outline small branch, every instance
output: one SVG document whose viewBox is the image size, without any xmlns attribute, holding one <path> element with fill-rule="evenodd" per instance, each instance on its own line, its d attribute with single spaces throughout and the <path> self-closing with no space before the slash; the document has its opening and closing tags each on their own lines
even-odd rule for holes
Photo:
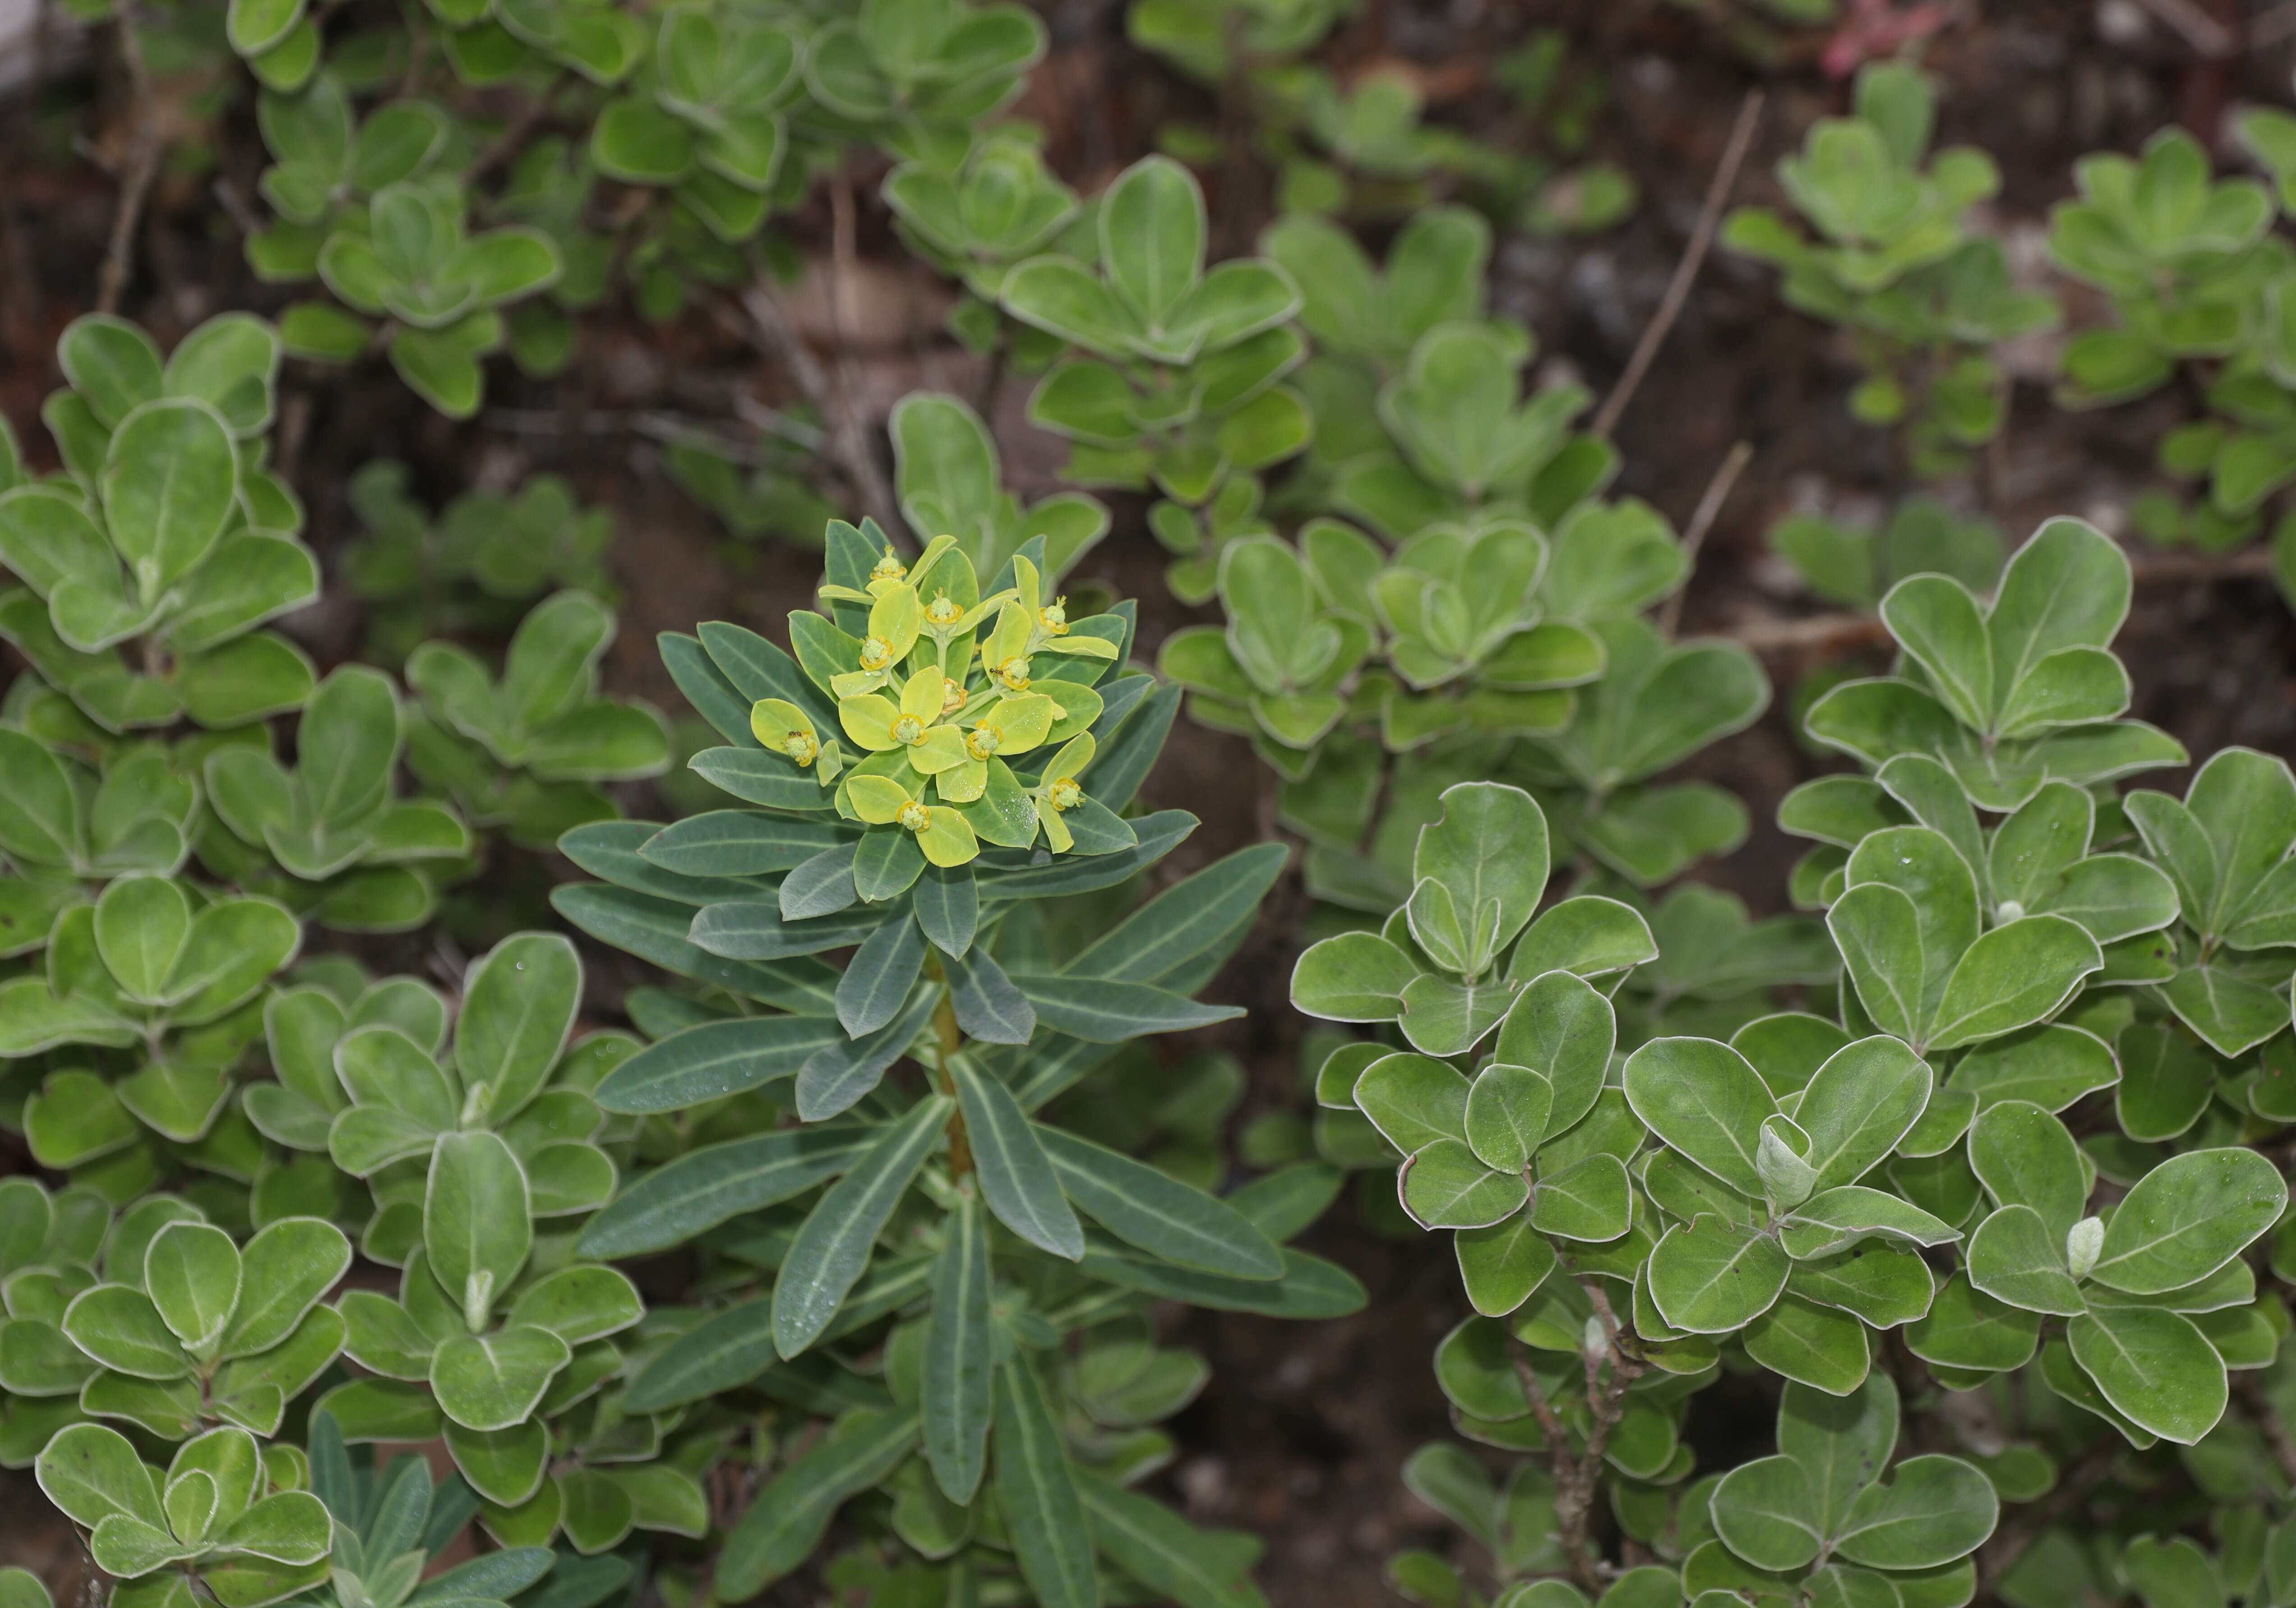
<svg viewBox="0 0 2296 1608">
<path fill-rule="evenodd" d="M 1980 1562 L 1980 1593 L 1987 1592 L 2017 1561 L 2041 1533 L 2078 1507 L 2109 1474 L 2123 1443 L 2117 1432 L 2108 1429 L 2100 1434 L 2050 1493 L 2019 1514 L 2015 1525 L 2000 1532 L 1984 1550 Z"/>
<path fill-rule="evenodd" d="M 2138 0 L 2143 8 L 2185 40 L 2199 54 L 2210 59 L 2227 59 L 2237 53 L 2238 42 L 2234 31 L 2204 11 L 2192 0 Z"/>
<path fill-rule="evenodd" d="M 1751 621 L 1716 633 L 1759 652 L 1837 651 L 1857 647 L 1886 645 L 1890 639 L 1885 627 L 1874 615 L 1843 611 L 1793 618 Z M 2276 569 L 2270 548 L 2256 545 L 2222 554 L 2181 551 L 2137 555 L 2131 559 L 2132 580 L 2142 586 L 2273 577 Z"/>
<path fill-rule="evenodd" d="M 266 227 L 264 220 L 256 214 L 247 200 L 227 179 L 218 177 L 211 184 L 211 192 L 227 214 L 244 234 L 253 234 Z"/>
<path fill-rule="evenodd" d="M 830 424 L 823 450 L 862 504 L 863 510 L 890 534 L 904 529 L 896 516 L 892 489 L 874 456 L 869 440 L 850 404 L 851 393 L 837 388 L 797 332 L 768 284 L 761 276 L 741 296 L 742 305 L 750 316 L 753 344 L 786 365 L 802 394 Z"/>
<path fill-rule="evenodd" d="M 1560 1463 L 1570 1462 L 1562 1426 L 1537 1376 L 1527 1352 L 1518 1343 L 1511 1348 L 1511 1357 L 1515 1371 L 1553 1451 Z"/>
<path fill-rule="evenodd" d="M 485 425 L 517 434 L 539 437 L 636 433 L 663 443 L 696 445 L 731 461 L 754 466 L 783 461 L 745 442 L 735 440 L 684 416 L 663 412 L 603 409 L 563 412 L 540 409 L 488 408 L 481 417 Z M 807 450 L 820 450 L 823 437 L 791 420 L 781 420 L 779 432 Z M 746 398 L 736 396 L 737 411 L 752 424 L 760 420 L 740 405 Z M 755 408 L 758 414 L 770 414 L 769 409 Z"/>
<path fill-rule="evenodd" d="M 99 281 L 97 311 L 105 314 L 116 314 L 126 283 L 143 213 L 163 153 L 151 80 L 132 23 L 123 19 L 119 24 L 122 56 L 129 75 L 134 126 L 111 235 Z"/>
<path fill-rule="evenodd" d="M 1683 583 L 1666 600 L 1660 613 L 1660 627 L 1663 634 L 1671 637 L 1676 632 L 1701 549 L 1722 507 L 1754 453 L 1750 443 L 1741 440 L 1732 447 L 1712 478 L 1696 506 L 1682 539 L 1686 568 Z"/>
<path fill-rule="evenodd" d="M 2259 1425 L 2277 1462 L 2284 1478 L 2292 1489 L 2296 1490 L 2296 1441 L 2255 1374 L 2243 1373 L 2237 1376 L 2236 1391 L 2259 1422 Z"/>
<path fill-rule="evenodd" d="M 544 96 L 529 103 L 513 120 L 472 163 L 463 175 L 465 183 L 474 183 L 497 167 L 506 164 L 522 150 L 532 134 L 549 113 L 549 97 Z"/>
<path fill-rule="evenodd" d="M 2247 41 L 2251 49 L 2260 49 L 2278 45 L 2296 35 L 2296 0 L 2285 0 L 2283 4 L 2253 20 L 2247 29 Z"/>
<path fill-rule="evenodd" d="M 2171 551 L 2138 555 L 2132 559 L 2132 578 L 2140 583 L 2161 583 L 2273 576 L 2276 567 L 2272 548 L 2267 544 L 2254 544 L 2229 552 Z"/>
<path fill-rule="evenodd" d="M 1624 371 L 1599 411 L 1591 428 L 1594 435 L 1607 438 L 1635 395 L 1680 313 L 1715 236 L 1722 213 L 1753 140 L 1764 103 L 1763 93 L 1759 88 L 1747 94 L 1719 164 L 1710 182 L 1689 242 L 1653 317 L 1639 339 Z"/>
</svg>

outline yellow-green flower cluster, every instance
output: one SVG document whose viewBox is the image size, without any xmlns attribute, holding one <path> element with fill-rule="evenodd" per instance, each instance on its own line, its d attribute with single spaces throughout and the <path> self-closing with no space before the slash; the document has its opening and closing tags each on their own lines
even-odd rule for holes
<svg viewBox="0 0 2296 1608">
<path fill-rule="evenodd" d="M 800 767 L 816 766 L 825 788 L 843 777 L 835 796 L 839 812 L 869 825 L 898 825 L 914 833 L 929 861 L 945 868 L 967 863 L 980 853 L 980 822 L 994 842 L 1024 847 L 1041 830 L 1054 852 L 1067 852 L 1074 839 L 1061 816 L 1085 798 L 1078 777 L 1095 752 L 1088 730 L 1102 712 L 1102 697 L 1083 682 L 1038 673 L 1040 655 L 1114 659 L 1117 645 L 1100 636 L 1073 634 L 1062 597 L 1045 600 L 1040 573 L 1027 559 L 1015 559 L 1013 585 L 984 598 L 969 559 L 947 535 L 935 538 L 911 568 L 889 549 L 863 589 L 824 585 L 824 598 L 868 605 L 867 623 L 850 668 L 830 678 L 843 737 L 860 755 L 849 764 L 834 737 L 824 743 L 802 710 L 783 699 L 761 699 L 752 709 L 752 727 L 760 742 Z M 1061 743 L 1036 786 L 1023 788 L 1010 769 L 1012 760 Z"/>
</svg>

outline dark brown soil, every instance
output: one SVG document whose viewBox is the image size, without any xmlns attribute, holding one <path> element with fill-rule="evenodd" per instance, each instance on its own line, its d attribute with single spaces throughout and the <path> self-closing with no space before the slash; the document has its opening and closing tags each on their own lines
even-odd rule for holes
<svg viewBox="0 0 2296 1608">
<path fill-rule="evenodd" d="M 1194 1516 L 1264 1536 L 1263 1587 L 1283 1608 L 1348 1608 L 1394 1600 L 1380 1572 L 1398 1546 L 1452 1546 L 1447 1528 L 1401 1490 L 1396 1473 L 1410 1450 L 1447 1427 L 1428 1357 L 1463 1307 L 1446 1243 L 1380 1239 L 1343 1203 L 1307 1242 L 1362 1277 L 1372 1305 L 1353 1319 L 1305 1326 L 1199 1313 L 1175 1330 L 1211 1357 L 1215 1383 L 1175 1424 L 1182 1451 L 1168 1481 Z M 1843 108 L 1847 89 L 1817 69 L 1818 35 L 1760 64 L 1732 45 L 1741 0 L 1554 0 L 1537 7 L 1365 0 L 1325 53 L 1340 72 L 1402 57 L 1461 93 L 1437 99 L 1437 115 L 1474 130 L 1493 115 L 1481 65 L 1533 26 L 1560 26 L 1616 91 L 1595 147 L 1635 173 L 1644 203 L 1621 228 L 1589 240 L 1506 239 L 1496 262 L 1494 302 L 1537 331 L 1545 363 L 1570 366 L 1600 395 L 1618 372 L 1674 269 L 1743 94 L 1759 85 L 1768 105 L 1738 200 L 1777 199 L 1770 169 L 1815 118 Z M 613 688 L 676 703 L 651 647 L 654 633 L 723 616 L 765 628 L 808 595 L 813 561 L 787 545 L 738 546 L 668 481 L 651 441 L 566 425 L 583 408 L 674 410 L 739 435 L 731 393 L 788 398 L 791 380 L 698 316 L 662 331 L 609 313 L 572 375 L 545 387 L 492 371 L 493 401 L 524 411 L 521 429 L 452 424 L 425 411 L 379 368 L 291 380 L 292 461 L 317 550 L 329 559 L 352 533 L 341 491 L 350 469 L 378 454 L 405 458 L 434 503 L 466 486 L 553 469 L 617 510 L 624 626 L 607 672 Z M 1765 551 L 1764 532 L 1798 502 L 1880 509 L 1907 487 L 1885 437 L 1851 423 L 1841 406 L 1851 372 L 1829 332 L 1779 306 L 1771 273 L 1717 253 L 1617 435 L 1627 462 L 1619 487 L 1683 521 L 1733 442 L 1749 441 L 1755 457 L 1706 543 L 1684 616 L 1690 633 L 1812 609 Z M 2025 262 L 2080 152 L 2135 145 L 2173 119 L 2215 141 L 2226 110 L 2243 98 L 2283 102 L 2296 50 L 2285 43 L 2210 64 L 2133 0 L 2024 0 L 1983 7 L 1964 0 L 1923 57 L 1947 81 L 1940 136 L 1995 152 L 2006 178 L 1997 218 Z M 0 405 L 34 451 L 56 331 L 88 305 L 112 205 L 111 182 L 70 153 L 72 133 L 111 150 L 110 92 L 70 61 L 0 102 Z M 2234 577 L 2145 584 L 2122 641 L 2143 714 L 2199 753 L 2234 741 L 2296 755 L 2296 628 L 2268 581 Z M 2164 414 L 2139 408 L 2071 416 L 2048 403 L 2046 350 L 2024 353 L 2012 430 L 1985 476 L 1947 493 L 2020 535 L 2049 513 L 2079 512 L 2112 526 L 2144 481 Z M 1112 0 L 1042 0 L 1055 42 L 1022 110 L 1048 126 L 1055 166 L 1087 189 L 1144 151 L 1159 119 L 1213 108 L 1128 46 Z M 249 278 L 205 179 L 163 178 L 125 309 L 169 338 L 209 312 L 283 300 Z M 875 416 L 910 388 L 969 388 L 975 365 L 937 332 L 940 290 L 900 261 L 864 173 L 859 246 L 870 288 L 854 366 Z M 1785 693 L 1808 664 L 1774 657 L 1779 698 L 1767 718 L 1693 767 L 1745 796 L 1758 825 L 1739 853 L 1701 872 L 1767 912 L 1783 908 L 1788 845 L 1768 822 L 1779 795 L 1818 767 L 1790 732 Z M 1251 1009 L 1221 1038 L 1250 1063 L 1252 1090 L 1240 1119 L 1297 1106 L 1297 1021 L 1285 1004 L 1298 899 L 1286 894 L 1216 992 Z M 1267 778 L 1242 743 L 1182 724 L 1150 794 L 1205 817 L 1184 869 L 1255 837 L 1270 814 Z M 1168 600 L 1138 504 L 1119 502 L 1116 533 L 1085 568 L 1142 600 L 1148 645 L 1191 616 Z M 42 1569 L 72 1602 L 76 1548 L 20 1476 L 0 1480 L 0 1560 Z M 1023 421 L 1021 387 L 1006 386 L 996 419 L 1014 479 L 1041 495 L 1059 455 Z M 1212 175 L 1214 216 L 1236 249 L 1264 218 L 1268 176 L 1248 167 Z M 328 663 L 357 651 L 357 608 L 334 600 L 291 626 Z M 231 114 L 227 181 L 247 194 L 257 146 L 244 109 Z M 829 213 L 822 203 L 786 222 L 808 252 L 826 253 Z M 1706 1445 L 1713 1463 L 1762 1449 Z"/>
</svg>

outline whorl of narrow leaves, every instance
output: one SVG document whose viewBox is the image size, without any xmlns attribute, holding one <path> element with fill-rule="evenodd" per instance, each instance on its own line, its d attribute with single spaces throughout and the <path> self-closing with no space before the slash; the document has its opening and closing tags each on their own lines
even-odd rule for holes
<svg viewBox="0 0 2296 1608">
<path fill-rule="evenodd" d="M 912 1547 L 1064 1605 L 1099 1602 L 1103 1567 L 1157 1591 L 1183 1578 L 1195 1601 L 1250 1602 L 1240 1555 L 1116 1487 L 1084 1422 L 1143 1425 L 1178 1408 L 1201 1384 L 1200 1364 L 1150 1343 L 1140 1319 L 1158 1299 L 1308 1318 L 1354 1310 L 1363 1290 L 1337 1266 L 1282 1247 L 1307 1219 L 1213 1194 L 1060 1124 L 1050 1104 L 1081 1080 L 1106 1078 L 1123 1044 L 1240 1015 L 1192 998 L 1243 938 L 1287 855 L 1275 845 L 1246 849 L 1138 898 L 1070 898 L 1135 886 L 1194 828 L 1185 813 L 1137 814 L 1132 799 L 1169 731 L 1178 695 L 1131 665 L 1132 605 L 1072 616 L 1034 535 L 984 577 L 972 555 L 996 547 L 944 535 L 909 556 L 873 526 L 832 526 L 821 609 L 790 616 L 787 647 L 726 623 L 663 639 L 664 661 L 688 699 L 726 740 L 689 763 L 742 804 L 664 824 L 608 822 L 568 833 L 564 852 L 603 881 L 560 889 L 557 906 L 578 927 L 708 987 L 707 995 L 593 1086 L 599 1106 L 660 1138 L 649 1165 L 586 1224 L 576 1248 L 591 1255 L 650 1254 L 680 1245 L 733 1258 L 708 1308 L 663 1326 L 629 1376 L 623 1410 L 670 1415 L 751 1390 L 836 1418 L 826 1438 L 776 1468 L 726 1535 L 720 1588 L 750 1595 L 806 1563 L 844 1506 L 873 1490 L 890 1492 Z M 854 1380 L 830 1360 L 867 1336 L 886 1346 L 882 1382 Z M 451 1294 L 483 1276 L 483 1237 L 456 1250 Z M 994 1512 L 1010 1546 L 978 1539 Z"/>
</svg>

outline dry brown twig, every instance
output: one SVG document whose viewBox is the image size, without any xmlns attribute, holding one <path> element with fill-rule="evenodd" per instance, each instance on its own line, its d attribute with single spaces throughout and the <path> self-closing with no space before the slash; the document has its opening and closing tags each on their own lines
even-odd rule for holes
<svg viewBox="0 0 2296 1608">
<path fill-rule="evenodd" d="M 2216 19 L 2192 0 L 2138 0 L 2144 10 L 2179 36 L 2200 54 L 2210 59 L 2226 59 L 2238 53 L 2239 40 L 2233 29 Z"/>
<path fill-rule="evenodd" d="M 125 288 L 144 210 L 157 172 L 163 148 L 152 85 L 132 22 L 124 18 L 117 24 L 122 58 L 129 77 L 132 127 L 128 151 L 121 170 L 121 189 L 99 282 L 97 310 L 106 314 L 116 313 Z"/>
<path fill-rule="evenodd" d="M 1623 372 L 1597 413 L 1591 428 L 1594 436 L 1608 437 L 1630 402 L 1687 300 L 1688 294 L 1712 243 L 1724 209 L 1753 140 L 1764 103 L 1764 94 L 1757 88 L 1746 95 L 1721 159 L 1711 180 L 1690 240 L 1652 318 L 1641 335 Z"/>
<path fill-rule="evenodd" d="M 762 349 L 786 363 L 804 396 L 828 424 L 824 450 L 861 504 L 863 512 L 890 535 L 904 532 L 892 487 L 875 453 L 870 429 L 862 419 L 858 381 L 849 356 L 847 301 L 854 254 L 854 204 L 849 178 L 840 171 L 831 185 L 832 233 L 829 307 L 838 371 L 835 381 L 806 346 L 767 280 L 761 274 L 741 297 Z"/>
<path fill-rule="evenodd" d="M 1873 614 L 1839 611 L 1792 618 L 1747 621 L 1716 633 L 1759 652 L 1826 652 L 1887 643 L 1890 635 L 1880 619 Z M 2267 547 L 2255 546 L 2227 553 L 2172 552 L 2135 556 L 2131 561 L 2132 580 L 2138 585 L 2269 578 L 2275 572 L 2274 555 Z"/>
<path fill-rule="evenodd" d="M 1686 569 L 1682 584 L 1666 600 L 1660 610 L 1660 622 L 1662 633 L 1671 636 L 1678 626 L 1682 609 L 1700 551 L 1722 507 L 1754 453 L 1750 444 L 1742 440 L 1731 448 L 1702 495 L 1682 537 Z"/>
<path fill-rule="evenodd" d="M 771 288 L 761 276 L 741 295 L 742 306 L 750 316 L 752 344 L 786 366 L 802 393 L 828 425 L 822 448 L 859 500 L 865 512 L 890 533 L 899 530 L 890 486 L 874 456 L 865 431 L 792 324 Z"/>
</svg>

